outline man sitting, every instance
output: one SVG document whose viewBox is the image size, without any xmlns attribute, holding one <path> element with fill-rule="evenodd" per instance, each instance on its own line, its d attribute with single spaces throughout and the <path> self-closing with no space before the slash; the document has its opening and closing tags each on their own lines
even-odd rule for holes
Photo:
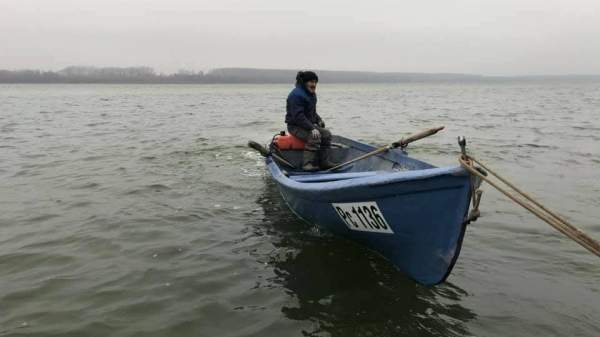
<svg viewBox="0 0 600 337">
<path fill-rule="evenodd" d="M 325 128 L 325 124 L 321 117 L 317 114 L 316 107 L 317 100 L 316 91 L 318 77 L 313 71 L 301 71 L 297 74 L 295 88 L 291 91 L 287 98 L 285 122 L 290 133 L 306 142 L 305 148 L 303 154 L 303 170 L 308 171 L 316 171 L 320 169 L 329 169 L 337 164 L 330 162 L 328 158 L 330 153 L 331 143 L 331 132 Z"/>
</svg>

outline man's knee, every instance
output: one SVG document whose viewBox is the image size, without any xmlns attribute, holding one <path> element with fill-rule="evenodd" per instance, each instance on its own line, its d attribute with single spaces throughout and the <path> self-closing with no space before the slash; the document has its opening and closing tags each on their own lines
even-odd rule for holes
<svg viewBox="0 0 600 337">
<path fill-rule="evenodd" d="M 319 131 L 321 135 L 321 138 L 331 138 L 332 134 L 331 133 L 328 129 L 324 128 L 319 128 Z"/>
<path fill-rule="evenodd" d="M 329 130 L 324 128 L 321 128 L 319 129 L 321 137 L 320 138 L 320 145 L 325 146 L 329 146 L 331 143 L 331 139 L 332 135 L 330 131 Z"/>
<path fill-rule="evenodd" d="M 288 126 L 288 132 L 297 138 L 298 138 L 306 142 L 310 137 L 310 133 L 306 130 L 298 127 L 292 126 Z"/>
</svg>

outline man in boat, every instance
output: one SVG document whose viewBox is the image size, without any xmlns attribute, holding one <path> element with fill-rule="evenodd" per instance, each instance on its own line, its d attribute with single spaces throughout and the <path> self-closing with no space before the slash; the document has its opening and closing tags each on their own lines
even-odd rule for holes
<svg viewBox="0 0 600 337">
<path fill-rule="evenodd" d="M 329 160 L 331 144 L 331 132 L 325 128 L 325 124 L 321 117 L 317 114 L 316 107 L 317 100 L 316 89 L 318 78 L 317 74 L 311 71 L 299 71 L 296 77 L 296 83 L 295 87 L 288 96 L 286 107 L 287 111 L 285 121 L 289 132 L 306 143 L 303 154 L 303 170 L 308 171 L 316 171 L 320 169 L 327 169 L 337 165 Z"/>
</svg>

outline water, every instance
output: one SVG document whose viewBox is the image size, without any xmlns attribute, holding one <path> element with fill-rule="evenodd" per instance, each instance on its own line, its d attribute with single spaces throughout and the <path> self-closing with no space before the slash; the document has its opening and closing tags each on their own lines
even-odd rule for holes
<svg viewBox="0 0 600 337">
<path fill-rule="evenodd" d="M 0 85 L 0 336 L 465 336 L 596 336 L 600 335 L 600 264 L 598 259 L 486 187 L 482 204 L 483 217 L 468 228 L 460 258 L 447 283 L 429 288 L 415 284 L 373 253 L 300 222 L 283 204 L 258 155 L 244 146 L 250 138 L 264 143 L 282 127 L 287 85 Z M 441 124 L 448 128 L 444 132 L 408 147 L 411 155 L 437 165 L 457 164 L 457 135 L 467 135 L 469 150 L 564 214 L 592 236 L 600 240 L 600 82 L 502 83 L 496 84 L 320 85 L 319 111 L 334 132 L 381 145 L 409 133 Z"/>
</svg>

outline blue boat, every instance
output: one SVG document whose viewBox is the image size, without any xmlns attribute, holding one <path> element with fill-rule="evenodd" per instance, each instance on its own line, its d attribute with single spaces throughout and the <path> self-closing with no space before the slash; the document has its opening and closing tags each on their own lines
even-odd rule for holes
<svg viewBox="0 0 600 337">
<path fill-rule="evenodd" d="M 446 280 L 459 256 L 466 227 L 471 196 L 471 175 L 462 166 L 437 167 L 410 157 L 402 149 L 391 149 L 383 153 L 355 162 L 341 171 L 331 172 L 323 171 L 310 173 L 290 168 L 272 155 L 265 157 L 268 170 L 277 184 L 283 198 L 291 210 L 300 218 L 311 224 L 315 224 L 335 234 L 365 246 L 382 255 L 402 272 L 421 284 L 434 285 Z M 334 161 L 343 162 L 377 149 L 372 146 L 339 136 L 334 136 L 332 154 Z M 302 150 L 276 150 L 271 143 L 271 150 L 297 168 L 301 166 Z"/>
</svg>

